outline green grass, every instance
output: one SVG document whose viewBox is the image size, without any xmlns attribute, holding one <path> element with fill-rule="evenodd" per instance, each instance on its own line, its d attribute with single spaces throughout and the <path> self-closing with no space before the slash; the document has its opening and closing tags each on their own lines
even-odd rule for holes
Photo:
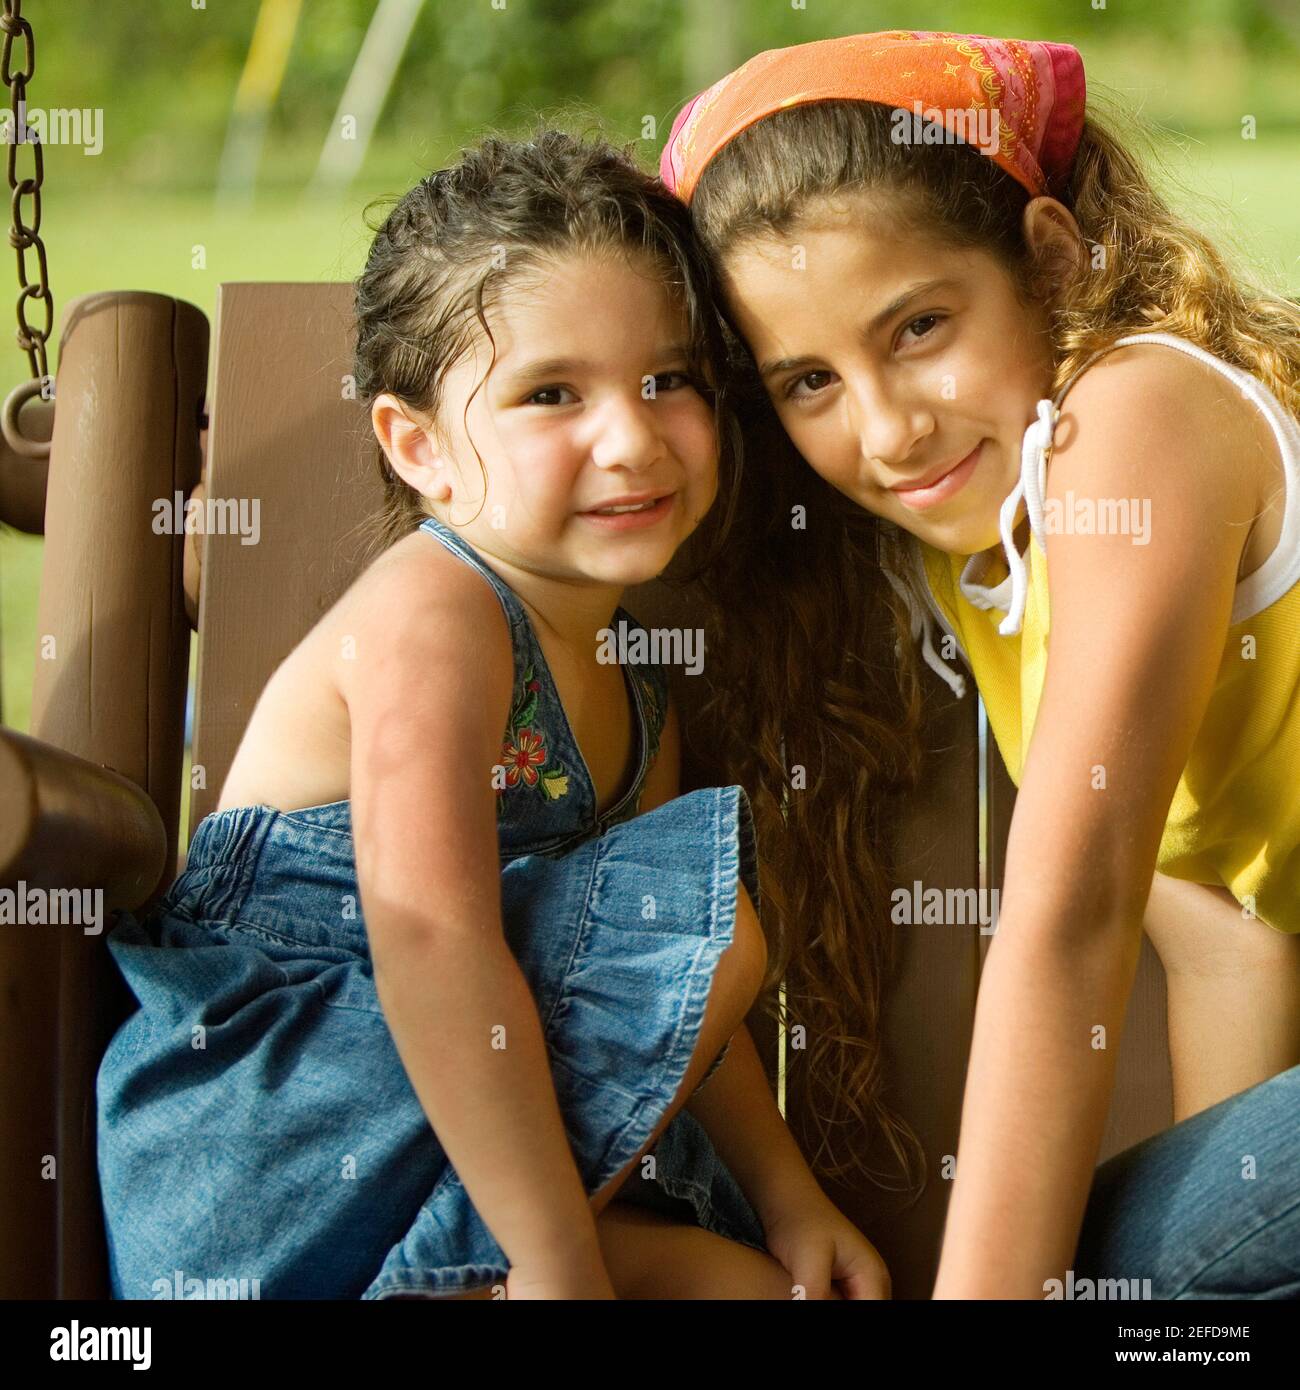
<svg viewBox="0 0 1300 1390">
<path fill-rule="evenodd" d="M 249 208 L 215 210 L 210 196 L 165 196 L 137 191 L 91 191 L 77 198 L 52 183 L 45 199 L 42 228 L 49 254 L 50 279 L 58 313 L 75 296 L 110 288 L 151 290 L 189 300 L 214 318 L 217 285 L 223 281 L 332 280 L 353 278 L 361 267 L 371 238 L 360 213 L 371 192 L 402 192 L 401 186 L 360 192 L 331 204 L 306 203 L 295 195 L 264 194 Z M 1221 137 L 1207 142 L 1188 137 L 1169 149 L 1168 164 L 1179 184 L 1199 190 L 1199 196 L 1184 203 L 1184 210 L 1199 224 L 1237 247 L 1275 285 L 1290 293 L 1300 293 L 1300 182 L 1294 175 L 1300 160 L 1300 131 L 1248 140 Z M 0 629 L 3 681 L 0 691 L 5 724 L 24 731 L 29 727 L 30 690 L 35 658 L 41 540 L 4 531 L 0 536 Z M 26 359 L 11 346 L 0 388 L 6 390 L 26 374 Z M 203 264 L 196 265 L 195 246 L 203 247 Z"/>
<path fill-rule="evenodd" d="M 1166 159 L 1179 188 L 1170 195 L 1183 213 L 1259 270 L 1271 285 L 1291 295 L 1300 295 L 1300 182 L 1295 173 L 1300 164 L 1300 132 L 1289 132 L 1287 136 L 1251 141 L 1229 138 L 1203 141 L 1187 135 Z M 1199 196 L 1192 196 L 1187 189 L 1197 189 Z"/>
</svg>

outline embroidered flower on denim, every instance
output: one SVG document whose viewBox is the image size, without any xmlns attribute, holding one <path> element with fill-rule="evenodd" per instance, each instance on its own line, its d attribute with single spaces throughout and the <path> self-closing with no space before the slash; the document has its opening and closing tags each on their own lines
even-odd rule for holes
<svg viewBox="0 0 1300 1390">
<path fill-rule="evenodd" d="M 547 800 L 554 800 L 568 794 L 568 774 L 561 763 L 547 767 L 549 755 L 546 731 L 534 727 L 540 687 L 533 664 L 528 662 L 520 688 L 512 705 L 499 763 L 504 771 L 505 787 L 497 787 L 497 813 L 502 815 L 504 806 L 503 791 L 522 785 L 540 788 Z"/>
</svg>

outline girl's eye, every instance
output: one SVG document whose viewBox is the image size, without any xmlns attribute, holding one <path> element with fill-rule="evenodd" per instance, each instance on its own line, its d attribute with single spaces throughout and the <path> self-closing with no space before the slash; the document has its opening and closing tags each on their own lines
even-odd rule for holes
<svg viewBox="0 0 1300 1390">
<path fill-rule="evenodd" d="M 820 379 L 833 377 L 833 373 L 822 370 L 806 373 L 799 377 L 793 379 L 784 387 L 783 395 L 785 399 L 807 399 L 825 389 L 826 381 L 818 385 L 813 384 Z M 805 392 L 796 392 L 796 387 L 805 382 L 809 384 L 809 390 Z"/>
<path fill-rule="evenodd" d="M 657 373 L 653 378 L 655 385 L 655 394 L 674 391 L 697 385 L 695 378 L 689 373 L 684 371 Z M 554 406 L 564 404 L 558 397 L 570 390 L 566 387 L 553 386 L 540 389 L 527 397 L 524 403 L 542 406 Z"/>
<path fill-rule="evenodd" d="M 916 330 L 916 335 L 912 341 L 916 341 L 932 333 L 935 326 L 944 320 L 942 315 L 932 313 L 916 318 L 905 326 L 904 333 Z M 920 329 L 921 324 L 926 326 Z"/>
<path fill-rule="evenodd" d="M 556 386 L 539 389 L 526 398 L 525 404 L 556 405 L 563 403 L 555 400 L 541 400 L 540 397 L 554 397 L 567 391 L 568 388 Z"/>
</svg>

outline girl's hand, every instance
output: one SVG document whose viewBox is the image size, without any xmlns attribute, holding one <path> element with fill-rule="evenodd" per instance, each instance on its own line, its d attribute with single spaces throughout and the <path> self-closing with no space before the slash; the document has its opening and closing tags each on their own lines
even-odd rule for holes
<svg viewBox="0 0 1300 1390">
<path fill-rule="evenodd" d="M 505 1285 L 507 1300 L 614 1300 L 616 1296 L 603 1261 L 597 1251 L 594 1257 L 562 1265 L 514 1265 L 509 1268 Z"/>
<path fill-rule="evenodd" d="M 843 1214 L 820 1191 L 765 1222 L 765 1240 L 771 1254 L 789 1271 L 793 1284 L 803 1286 L 808 1299 L 886 1300 L 892 1296 L 890 1274 L 879 1252 Z"/>
</svg>

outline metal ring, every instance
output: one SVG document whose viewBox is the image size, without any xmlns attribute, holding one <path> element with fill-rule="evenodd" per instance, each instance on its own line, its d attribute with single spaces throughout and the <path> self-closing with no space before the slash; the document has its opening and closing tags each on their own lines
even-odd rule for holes
<svg viewBox="0 0 1300 1390">
<path fill-rule="evenodd" d="M 48 459 L 52 441 L 41 441 L 29 440 L 22 434 L 19 424 L 19 416 L 22 407 L 28 399 L 41 394 L 41 378 L 32 378 L 16 386 L 7 396 L 0 411 L 0 428 L 9 447 L 15 454 L 32 459 Z"/>
</svg>

